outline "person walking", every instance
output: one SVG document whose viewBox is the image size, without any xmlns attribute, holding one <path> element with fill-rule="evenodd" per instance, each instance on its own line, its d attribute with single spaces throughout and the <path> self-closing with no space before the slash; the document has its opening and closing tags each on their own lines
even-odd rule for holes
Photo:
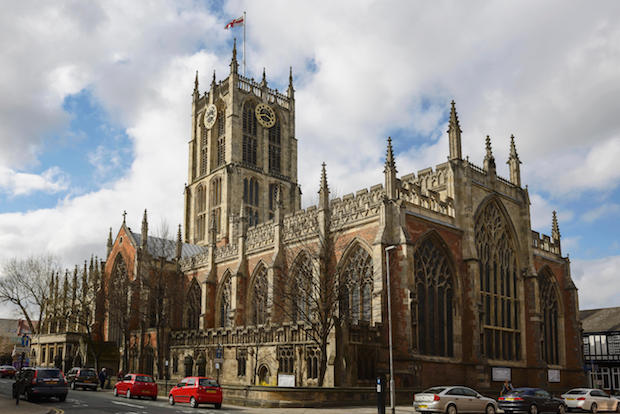
<svg viewBox="0 0 620 414">
<path fill-rule="evenodd" d="M 502 386 L 502 388 L 500 392 L 500 396 L 502 396 L 509 393 L 509 392 L 513 390 L 513 387 L 511 383 L 507 380 L 505 380 Z"/>
<path fill-rule="evenodd" d="M 99 375 L 99 379 L 101 388 L 103 391 L 105 384 L 105 382 L 107 378 L 106 368 L 105 367 L 100 371 Z"/>
</svg>

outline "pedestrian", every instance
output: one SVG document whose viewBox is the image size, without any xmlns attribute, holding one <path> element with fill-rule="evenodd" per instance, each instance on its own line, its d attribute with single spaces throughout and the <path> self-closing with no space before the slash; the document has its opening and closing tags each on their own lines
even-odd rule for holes
<svg viewBox="0 0 620 414">
<path fill-rule="evenodd" d="M 21 394 L 23 394 L 25 390 L 24 382 L 23 382 L 21 373 L 19 372 L 15 375 L 16 380 L 13 384 L 13 397 L 14 397 L 16 401 L 16 405 L 19 405 Z"/>
<path fill-rule="evenodd" d="M 102 391 L 104 389 L 105 383 L 107 376 L 106 369 L 105 367 L 100 371 L 99 375 L 99 379 Z"/>
<path fill-rule="evenodd" d="M 500 392 L 500 396 L 502 396 L 509 393 L 509 392 L 513 390 L 513 387 L 511 383 L 507 380 L 505 380 L 502 386 L 502 388 Z"/>
<path fill-rule="evenodd" d="M 117 382 L 121 382 L 123 380 L 124 374 L 123 370 L 121 369 L 120 369 L 117 374 Z"/>
</svg>

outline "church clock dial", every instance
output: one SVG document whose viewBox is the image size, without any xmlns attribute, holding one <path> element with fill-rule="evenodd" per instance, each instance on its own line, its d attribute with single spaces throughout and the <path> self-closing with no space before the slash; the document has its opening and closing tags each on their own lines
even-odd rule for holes
<svg viewBox="0 0 620 414">
<path fill-rule="evenodd" d="M 210 129 L 214 124 L 216 120 L 217 116 L 217 109 L 215 105 L 214 104 L 210 104 L 207 108 L 204 115 L 204 124 L 207 129 Z"/>
<path fill-rule="evenodd" d="M 270 128 L 274 126 L 276 121 L 276 115 L 274 111 L 271 107 L 264 103 L 260 103 L 256 106 L 255 113 L 256 117 L 259 123 L 265 128 Z"/>
</svg>

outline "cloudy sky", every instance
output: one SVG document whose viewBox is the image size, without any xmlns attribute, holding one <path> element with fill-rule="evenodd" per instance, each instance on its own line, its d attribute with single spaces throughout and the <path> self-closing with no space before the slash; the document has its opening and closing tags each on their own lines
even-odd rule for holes
<svg viewBox="0 0 620 414">
<path fill-rule="evenodd" d="M 182 190 L 187 178 L 187 142 L 190 135 L 191 94 L 196 69 L 204 92 L 215 69 L 219 80 L 227 76 L 233 37 L 242 38 L 242 29 L 224 30 L 225 23 L 247 11 L 247 74 L 258 79 L 265 66 L 270 87 L 285 90 L 291 65 L 295 76 L 299 175 L 306 206 L 315 202 L 321 161 L 326 161 L 331 189 L 340 195 L 381 182 L 386 136 L 394 138 L 398 171 L 404 175 L 445 161 L 447 153 L 447 117 L 451 98 L 456 101 L 463 132 L 463 150 L 478 166 L 482 164 L 485 134 L 491 136 L 500 176 L 508 177 L 506 161 L 510 134 L 514 134 L 522 164 L 523 182 L 530 186 L 534 229 L 549 234 L 552 210 L 558 209 L 564 254 L 569 254 L 582 308 L 620 305 L 620 14 L 619 1 L 476 2 L 352 1 L 272 2 L 130 1 L 83 2 L 76 1 L 4 3 L 0 21 L 0 58 L 0 260 L 47 252 L 57 254 L 66 266 L 79 263 L 92 254 L 103 256 L 109 226 L 117 231 L 125 209 L 129 226 L 139 230 L 143 208 L 149 209 L 151 230 L 163 221 L 174 224 L 182 221 Z M 0 317 L 13 315 L 6 307 L 0 310 Z"/>
</svg>

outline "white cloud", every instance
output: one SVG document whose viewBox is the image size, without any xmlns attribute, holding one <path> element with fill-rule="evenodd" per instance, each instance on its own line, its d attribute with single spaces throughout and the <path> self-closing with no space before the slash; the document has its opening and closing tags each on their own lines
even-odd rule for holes
<svg viewBox="0 0 620 414">
<path fill-rule="evenodd" d="M 557 212 L 558 220 L 560 228 L 561 230 L 562 225 L 571 222 L 574 217 L 574 213 L 572 210 L 559 208 L 540 194 L 536 193 L 530 193 L 530 200 L 531 204 L 530 208 L 531 220 L 531 228 L 545 234 L 550 235 L 552 222 L 552 214 L 554 210 Z"/>
<path fill-rule="evenodd" d="M 575 283 L 579 289 L 580 308 L 585 309 L 616 306 L 618 305 L 618 292 L 620 292 L 620 278 L 618 278 L 618 270 L 620 267 L 620 256 L 610 256 L 605 258 L 594 260 L 572 260 L 572 276 Z"/>
<path fill-rule="evenodd" d="M 606 203 L 595 208 L 590 210 L 582 215 L 582 219 L 587 222 L 590 223 L 595 221 L 602 217 L 607 216 L 612 216 L 620 212 L 620 205 L 612 203 Z"/>
<path fill-rule="evenodd" d="M 21 196 L 30 194 L 34 192 L 57 193 L 66 190 L 69 185 L 69 180 L 66 174 L 58 167 L 51 167 L 40 174 L 36 174 L 19 172 L 0 166 L 0 190 L 6 193 L 10 196 Z"/>
</svg>

